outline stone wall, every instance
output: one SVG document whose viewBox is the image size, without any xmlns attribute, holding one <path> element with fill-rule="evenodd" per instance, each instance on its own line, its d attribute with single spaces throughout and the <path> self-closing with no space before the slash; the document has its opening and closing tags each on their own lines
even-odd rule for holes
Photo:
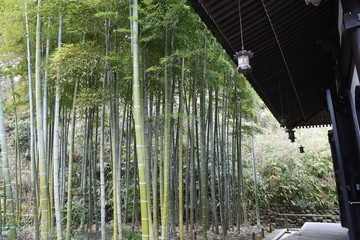
<svg viewBox="0 0 360 240">
<path fill-rule="evenodd" d="M 306 208 L 306 209 L 298 207 L 286 206 L 282 206 L 278 207 L 272 207 L 266 210 L 262 210 L 260 215 L 261 217 L 261 221 L 262 225 L 271 225 L 278 228 L 281 227 L 300 227 L 306 222 L 318 222 L 335 223 L 340 222 L 339 211 L 338 209 L 318 209 L 310 207 Z M 297 214 L 294 216 L 285 216 L 280 214 Z M 253 216 L 248 216 L 252 219 L 253 219 Z"/>
</svg>

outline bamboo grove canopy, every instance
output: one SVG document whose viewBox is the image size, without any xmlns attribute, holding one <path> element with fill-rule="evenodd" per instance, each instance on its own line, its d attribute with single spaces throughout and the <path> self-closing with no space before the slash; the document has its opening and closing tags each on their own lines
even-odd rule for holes
<svg viewBox="0 0 360 240">
<path fill-rule="evenodd" d="M 254 56 L 251 60 L 252 72 L 246 75 L 246 77 L 280 124 L 289 128 L 327 125 L 331 123 L 326 106 L 325 89 L 334 88 L 335 71 L 334 71 L 336 51 L 339 40 L 337 26 L 338 5 L 337 1 L 322 1 L 318 7 L 301 0 L 291 1 L 287 0 L 265 1 L 241 0 L 241 18 L 239 14 L 239 0 L 189 0 L 189 2 L 226 51 L 229 56 L 234 57 L 235 53 L 241 50 L 241 32 L 244 40 L 245 48 L 254 52 Z M 242 25 L 242 32 L 240 28 L 240 18 Z"/>
</svg>

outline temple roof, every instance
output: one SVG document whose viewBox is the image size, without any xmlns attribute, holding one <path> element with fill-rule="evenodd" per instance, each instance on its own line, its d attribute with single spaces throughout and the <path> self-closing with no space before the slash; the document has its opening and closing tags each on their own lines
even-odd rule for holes
<svg viewBox="0 0 360 240">
<path fill-rule="evenodd" d="M 326 109 L 325 89 L 334 88 L 335 79 L 334 60 L 338 39 L 337 22 L 338 8 L 337 1 L 322 1 L 320 5 L 316 7 L 311 4 L 307 5 L 304 0 L 278 0 L 268 1 L 241 0 L 241 14 L 244 44 L 245 49 L 254 52 L 254 56 L 250 61 L 253 71 L 245 76 L 279 122 L 285 122 L 288 128 L 326 125 L 331 123 L 329 115 Z M 191 5 L 226 51 L 228 55 L 232 57 L 242 48 L 239 15 L 239 0 L 188 0 Z"/>
</svg>

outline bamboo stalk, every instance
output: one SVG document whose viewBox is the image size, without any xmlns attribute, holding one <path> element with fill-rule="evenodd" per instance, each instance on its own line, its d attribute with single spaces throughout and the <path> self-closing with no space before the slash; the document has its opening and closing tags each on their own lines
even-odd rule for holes
<svg viewBox="0 0 360 240">
<path fill-rule="evenodd" d="M 59 132 L 60 110 L 60 88 L 59 84 L 60 79 L 57 79 L 55 93 L 55 114 L 54 121 L 53 154 L 53 160 L 54 182 L 54 203 L 55 207 L 56 229 L 56 235 L 58 240 L 62 240 L 61 214 L 60 207 L 60 203 L 59 180 Z M 58 40 L 58 49 L 60 49 L 62 45 L 62 16 L 59 12 L 59 17 Z"/>
<path fill-rule="evenodd" d="M 200 168 L 201 176 L 201 221 L 203 232 L 204 239 L 207 239 L 207 183 L 207 159 L 205 151 L 205 135 L 206 131 L 205 120 L 205 91 L 206 69 L 206 37 L 205 39 L 204 53 L 203 66 L 203 78 L 200 84 L 200 152 L 201 164 Z"/>
<path fill-rule="evenodd" d="M 145 240 L 150 239 L 149 228 L 149 222 L 148 209 L 149 201 L 147 191 L 148 187 L 146 177 L 145 154 L 144 141 L 144 128 L 141 113 L 141 95 L 140 91 L 139 68 L 139 60 L 138 37 L 138 0 L 133 0 L 132 3 L 132 35 L 133 65 L 133 100 L 135 128 L 136 138 L 136 146 L 138 161 L 139 180 L 140 188 L 141 221 L 142 225 L 142 239 Z"/>
<path fill-rule="evenodd" d="M 16 228 L 14 208 L 14 203 L 12 190 L 8 156 L 8 150 L 7 146 L 6 133 L 4 119 L 3 105 L 2 88 L 2 81 L 0 81 L 0 132 L 1 150 L 3 169 L 4 182 L 6 193 L 6 205 L 7 211 L 6 215 L 10 223 L 9 229 L 10 227 L 10 239 L 15 240 L 16 238 Z"/>
<path fill-rule="evenodd" d="M 181 73 L 180 91 L 179 104 L 179 150 L 178 155 L 179 153 L 178 180 L 178 185 L 179 199 L 178 197 L 179 205 L 179 234 L 180 240 L 184 239 L 183 213 L 184 209 L 183 204 L 183 148 L 183 134 L 184 110 L 183 101 L 184 95 L 183 97 L 184 87 L 184 78 L 185 74 L 184 73 L 185 69 L 184 64 L 184 57 L 182 58 Z"/>
<path fill-rule="evenodd" d="M 42 93 L 41 64 L 41 18 L 40 9 L 42 4 L 42 0 L 38 0 L 37 11 L 36 39 L 36 47 L 35 66 L 36 88 L 36 117 L 37 127 L 38 135 L 37 133 L 38 145 L 39 167 L 40 189 L 40 206 L 41 216 L 40 220 L 41 232 L 41 238 L 45 240 L 49 238 L 49 205 L 48 190 L 47 165 L 45 149 L 45 145 L 43 129 L 43 120 L 42 97 Z"/>
<path fill-rule="evenodd" d="M 105 102 L 103 99 L 101 110 L 101 120 L 100 141 L 100 155 L 99 159 L 100 163 L 99 162 L 100 168 L 100 188 L 101 194 L 100 192 L 101 212 L 101 239 L 104 240 L 106 239 L 106 230 L 105 225 L 106 221 L 105 196 L 105 179 L 104 158 L 104 153 L 105 141 L 104 137 L 105 127 Z M 105 81 L 104 79 L 103 88 L 104 89 L 106 85 Z"/>
<path fill-rule="evenodd" d="M 33 220 L 34 218 L 35 234 L 35 240 L 38 240 L 40 232 L 39 229 L 39 223 L 37 195 L 37 180 L 38 176 L 37 173 L 35 147 L 35 122 L 34 118 L 33 95 L 32 80 L 31 59 L 29 29 L 27 2 L 25 2 L 25 14 L 26 32 L 27 54 L 27 65 L 28 75 L 29 97 L 29 101 L 30 123 L 30 148 L 32 180 L 32 198 L 34 215 Z"/>
<path fill-rule="evenodd" d="M 165 66 L 164 83 L 165 81 L 165 122 L 164 127 L 165 125 L 164 132 L 164 149 L 163 172 L 163 190 L 162 213 L 161 211 L 162 232 L 161 239 L 169 239 L 169 225 L 168 227 L 169 219 L 169 186 L 170 174 L 169 170 L 170 160 L 170 96 L 168 74 L 167 66 Z M 165 56 L 167 56 L 167 39 L 166 37 L 165 52 Z"/>
<path fill-rule="evenodd" d="M 76 119 L 76 97 L 78 89 L 78 80 L 76 80 L 74 93 L 73 100 L 73 106 L 71 114 L 71 124 L 69 136 L 69 156 L 68 173 L 69 171 L 68 178 L 68 187 L 67 208 L 67 213 L 66 232 L 66 240 L 70 240 L 71 236 L 72 225 L 71 224 L 72 198 L 72 184 L 73 172 L 74 150 L 74 142 Z"/>
</svg>

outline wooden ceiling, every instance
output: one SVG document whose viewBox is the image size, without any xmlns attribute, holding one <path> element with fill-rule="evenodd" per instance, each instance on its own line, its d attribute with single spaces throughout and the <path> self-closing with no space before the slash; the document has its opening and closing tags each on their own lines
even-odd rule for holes
<svg viewBox="0 0 360 240">
<path fill-rule="evenodd" d="M 325 89 L 334 88 L 335 80 L 335 57 L 339 43 L 337 27 L 338 9 L 337 1 L 330 0 L 321 2 L 320 6 L 306 5 L 304 0 L 241 0 L 241 16 L 243 29 L 244 49 L 253 51 L 255 56 L 251 59 L 252 73 L 245 75 L 253 87 L 280 123 L 285 121 L 288 128 L 326 125 L 331 123 L 326 107 Z M 233 57 L 236 52 L 241 50 L 241 41 L 238 0 L 188 0 L 191 5 L 230 56 Z"/>
</svg>

